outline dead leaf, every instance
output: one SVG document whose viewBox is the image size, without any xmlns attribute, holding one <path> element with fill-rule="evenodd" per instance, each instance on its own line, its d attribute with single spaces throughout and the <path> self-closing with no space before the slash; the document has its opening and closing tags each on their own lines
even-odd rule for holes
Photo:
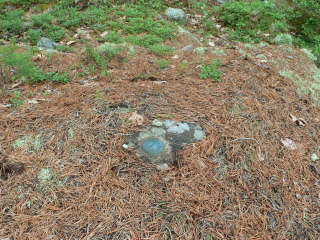
<svg viewBox="0 0 320 240">
<path fill-rule="evenodd" d="M 18 83 L 13 84 L 10 89 L 16 88 L 17 87 L 22 84 L 22 82 L 18 82 Z"/>
<path fill-rule="evenodd" d="M 129 120 L 130 121 L 134 122 L 138 125 L 142 125 L 144 122 L 144 117 L 136 112 L 132 112 L 130 115 Z"/>
<path fill-rule="evenodd" d="M 70 46 L 76 43 L 76 41 L 69 41 L 65 44 L 68 46 Z"/>
<path fill-rule="evenodd" d="M 214 47 L 215 45 L 216 44 L 212 41 L 209 41 L 208 44 L 209 46 Z"/>
<path fill-rule="evenodd" d="M 299 118 L 299 119 L 294 116 L 295 115 L 289 114 L 290 118 L 291 118 L 292 122 L 296 123 L 298 126 L 305 126 L 306 124 L 306 122 L 303 118 Z"/>
<path fill-rule="evenodd" d="M 296 150 L 297 148 L 297 147 L 296 143 L 292 140 L 288 138 L 284 138 L 286 139 L 281 139 L 282 144 L 288 149 L 291 150 Z"/>
<path fill-rule="evenodd" d="M 7 105 L 1 104 L 0 105 L 1 108 L 6 108 L 10 107 L 10 104 L 5 104 Z"/>
<path fill-rule="evenodd" d="M 38 104 L 39 103 L 36 99 L 32 99 L 27 101 L 29 105 L 30 104 Z"/>
</svg>

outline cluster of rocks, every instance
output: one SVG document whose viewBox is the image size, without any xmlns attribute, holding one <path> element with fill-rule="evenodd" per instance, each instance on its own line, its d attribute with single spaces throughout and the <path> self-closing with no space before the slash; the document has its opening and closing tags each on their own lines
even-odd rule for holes
<svg viewBox="0 0 320 240">
<path fill-rule="evenodd" d="M 195 123 L 189 122 L 179 122 L 171 120 L 160 121 L 158 120 L 154 120 L 152 125 L 144 127 L 139 131 L 132 134 L 127 143 L 123 145 L 123 148 L 128 149 L 132 149 L 141 160 L 155 164 L 158 169 L 165 170 L 169 169 L 169 165 L 176 163 L 176 151 L 182 149 L 185 145 L 203 140 L 206 135 L 201 126 Z"/>
</svg>

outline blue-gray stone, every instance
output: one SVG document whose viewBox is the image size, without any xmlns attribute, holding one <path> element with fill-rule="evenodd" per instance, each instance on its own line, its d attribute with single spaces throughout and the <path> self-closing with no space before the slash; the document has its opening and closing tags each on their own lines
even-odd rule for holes
<svg viewBox="0 0 320 240">
<path fill-rule="evenodd" d="M 216 0 L 217 3 L 222 4 L 223 4 L 229 1 L 230 0 Z"/>
<path fill-rule="evenodd" d="M 38 49 L 39 48 L 54 49 L 58 46 L 60 45 L 56 43 L 55 42 L 48 38 L 42 37 L 37 44 Z"/>
<path fill-rule="evenodd" d="M 165 13 L 167 17 L 171 20 L 178 21 L 185 21 L 186 17 L 186 15 L 182 9 L 176 8 L 168 8 Z"/>
<path fill-rule="evenodd" d="M 164 143 L 158 139 L 156 138 L 149 138 L 142 142 L 141 146 L 143 151 L 148 154 L 153 155 L 159 155 L 164 149 Z"/>
</svg>

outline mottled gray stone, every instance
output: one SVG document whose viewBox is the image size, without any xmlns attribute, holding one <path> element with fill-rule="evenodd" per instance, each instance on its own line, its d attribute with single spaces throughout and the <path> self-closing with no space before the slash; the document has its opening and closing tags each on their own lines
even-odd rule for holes
<svg viewBox="0 0 320 240">
<path fill-rule="evenodd" d="M 315 162 L 319 160 L 319 158 L 314 152 L 311 156 L 311 160 Z"/>
<path fill-rule="evenodd" d="M 180 26 L 178 26 L 178 31 L 179 33 L 187 35 L 190 40 L 195 43 L 200 44 L 201 44 L 201 41 L 191 33 Z"/>
<path fill-rule="evenodd" d="M 163 124 L 160 120 L 156 119 L 154 121 L 153 119 L 152 125 L 154 126 L 161 127 Z"/>
<path fill-rule="evenodd" d="M 185 21 L 186 19 L 186 15 L 182 9 L 176 8 L 168 8 L 165 13 L 169 20 L 176 21 Z"/>
<path fill-rule="evenodd" d="M 190 44 L 186 46 L 181 49 L 182 51 L 186 51 L 189 52 L 193 51 L 194 47 L 194 45 L 192 44 Z"/>
<path fill-rule="evenodd" d="M 195 49 L 194 48 L 194 52 L 201 55 L 208 51 L 210 49 L 207 47 L 199 47 Z"/>
<path fill-rule="evenodd" d="M 230 0 L 215 0 L 217 3 L 222 4 L 223 4 L 229 1 Z"/>
<path fill-rule="evenodd" d="M 56 43 L 55 42 L 48 38 L 43 37 L 38 41 L 37 46 L 40 49 L 56 49 L 57 45 L 58 46 L 60 45 Z"/>
<path fill-rule="evenodd" d="M 211 50 L 211 54 L 212 53 L 219 56 L 227 56 L 227 55 L 224 50 L 219 48 L 214 48 L 216 49 Z"/>
<path fill-rule="evenodd" d="M 139 158 L 147 162 L 153 163 L 157 165 L 158 169 L 162 170 L 166 169 L 165 164 L 171 164 L 175 162 L 175 152 L 183 148 L 187 144 L 200 141 L 204 139 L 206 135 L 204 131 L 201 126 L 195 123 L 187 122 L 178 122 L 169 119 L 164 121 L 156 120 L 153 121 L 153 126 L 148 126 L 133 134 L 132 134 L 127 143 L 123 145 L 123 149 L 133 149 Z"/>
</svg>

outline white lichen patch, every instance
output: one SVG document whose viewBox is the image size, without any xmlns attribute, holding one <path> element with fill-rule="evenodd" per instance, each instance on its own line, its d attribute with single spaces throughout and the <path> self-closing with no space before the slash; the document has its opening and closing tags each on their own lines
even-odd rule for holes
<svg viewBox="0 0 320 240">
<path fill-rule="evenodd" d="M 186 123 L 176 123 L 175 125 L 171 126 L 166 130 L 170 133 L 172 133 L 181 134 L 185 132 L 186 131 L 190 131 L 190 128 L 188 124 Z"/>
<path fill-rule="evenodd" d="M 42 168 L 38 176 L 38 180 L 39 179 L 41 183 L 48 183 L 52 178 L 52 172 L 50 168 Z"/>
<path fill-rule="evenodd" d="M 42 147 L 41 138 L 42 134 L 41 133 L 35 136 L 29 135 L 27 135 L 19 138 L 10 146 L 12 147 L 16 150 L 21 150 L 31 152 L 36 151 L 36 152 L 40 151 Z"/>
</svg>

